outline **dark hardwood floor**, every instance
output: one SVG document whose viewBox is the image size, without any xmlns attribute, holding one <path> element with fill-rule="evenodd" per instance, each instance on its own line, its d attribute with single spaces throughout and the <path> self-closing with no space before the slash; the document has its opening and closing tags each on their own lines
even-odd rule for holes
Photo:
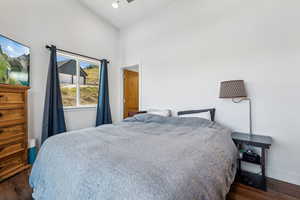
<svg viewBox="0 0 300 200">
<path fill-rule="evenodd" d="M 1 183 L 0 184 L 0 200 L 30 200 L 32 199 L 31 196 L 32 191 L 29 185 L 28 180 L 29 174 L 29 170 L 24 171 L 16 175 L 11 178 L 6 180 Z"/>
<path fill-rule="evenodd" d="M 29 171 L 25 171 L 1 183 L 0 184 L 0 200 L 32 200 L 31 195 L 32 191 L 28 183 L 28 179 Z M 227 200 L 300 200 L 284 194 L 273 191 L 264 192 L 250 187 L 239 184 L 234 184 L 228 196 Z"/>
<path fill-rule="evenodd" d="M 266 192 L 250 187 L 240 184 L 234 184 L 231 189 L 230 193 L 228 195 L 227 200 L 300 200 L 297 198 L 295 198 L 282 193 L 279 193 L 275 191 L 269 190 Z"/>
</svg>

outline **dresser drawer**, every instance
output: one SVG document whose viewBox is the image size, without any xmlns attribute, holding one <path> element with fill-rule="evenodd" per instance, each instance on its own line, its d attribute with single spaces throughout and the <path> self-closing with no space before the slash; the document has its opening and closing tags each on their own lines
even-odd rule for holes
<svg viewBox="0 0 300 200">
<path fill-rule="evenodd" d="M 23 151 L 25 147 L 24 142 L 22 139 L 22 138 L 19 139 L 14 141 L 10 143 L 4 144 L 3 143 L 0 147 L 0 159 L 5 158 L 5 157 L 13 154 L 16 153 Z"/>
<path fill-rule="evenodd" d="M 0 104 L 23 104 L 25 102 L 24 99 L 24 94 L 22 93 L 8 93 L 0 92 Z"/>
<path fill-rule="evenodd" d="M 3 141 L 7 140 L 7 139 L 23 136 L 25 135 L 25 129 L 24 125 L 17 125 L 13 126 L 0 128 L 0 144 Z"/>
<path fill-rule="evenodd" d="M 22 158 L 21 154 L 18 154 L 14 156 L 7 159 L 1 161 L 0 164 L 0 178 L 13 171 L 23 166 L 24 166 L 24 162 Z"/>
<path fill-rule="evenodd" d="M 25 117 L 25 110 L 21 108 L 19 109 L 0 109 L 0 122 L 4 122 L 8 121 L 24 119 Z"/>
</svg>

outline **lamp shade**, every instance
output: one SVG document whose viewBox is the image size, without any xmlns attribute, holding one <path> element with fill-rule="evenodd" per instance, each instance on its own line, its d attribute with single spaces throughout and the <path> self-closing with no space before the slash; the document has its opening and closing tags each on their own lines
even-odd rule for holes
<svg viewBox="0 0 300 200">
<path fill-rule="evenodd" d="M 229 81 L 225 81 L 221 82 L 220 89 L 220 94 L 219 98 L 240 98 L 247 97 L 246 91 L 245 89 L 245 85 L 243 80 L 233 80 Z"/>
</svg>

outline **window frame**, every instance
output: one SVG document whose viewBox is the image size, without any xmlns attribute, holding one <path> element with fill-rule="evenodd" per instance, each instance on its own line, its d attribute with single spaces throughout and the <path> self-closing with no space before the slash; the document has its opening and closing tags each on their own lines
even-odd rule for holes
<svg viewBox="0 0 300 200">
<path fill-rule="evenodd" d="M 88 62 L 93 64 L 97 65 L 99 69 L 98 76 L 98 80 L 100 80 L 101 64 L 101 62 L 97 60 L 89 58 L 87 58 L 83 56 L 75 55 L 59 51 L 57 51 L 57 56 L 61 56 L 65 57 L 69 59 L 72 59 L 76 61 L 76 96 L 75 103 L 76 101 L 76 106 L 64 106 L 63 104 L 63 109 L 66 110 L 86 109 L 93 109 L 97 108 L 97 104 L 85 105 L 80 105 L 80 65 L 80 61 Z M 99 89 L 100 89 L 100 85 L 98 84 Z"/>
</svg>

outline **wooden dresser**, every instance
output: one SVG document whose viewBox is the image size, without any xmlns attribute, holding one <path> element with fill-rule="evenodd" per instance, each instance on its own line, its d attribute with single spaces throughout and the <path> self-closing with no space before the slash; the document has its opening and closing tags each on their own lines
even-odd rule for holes
<svg viewBox="0 0 300 200">
<path fill-rule="evenodd" d="M 9 177 L 29 167 L 27 160 L 27 139 L 28 141 L 27 132 L 27 92 L 29 87 L 9 85 L 4 85 L 0 84 L 0 182 Z"/>
</svg>

